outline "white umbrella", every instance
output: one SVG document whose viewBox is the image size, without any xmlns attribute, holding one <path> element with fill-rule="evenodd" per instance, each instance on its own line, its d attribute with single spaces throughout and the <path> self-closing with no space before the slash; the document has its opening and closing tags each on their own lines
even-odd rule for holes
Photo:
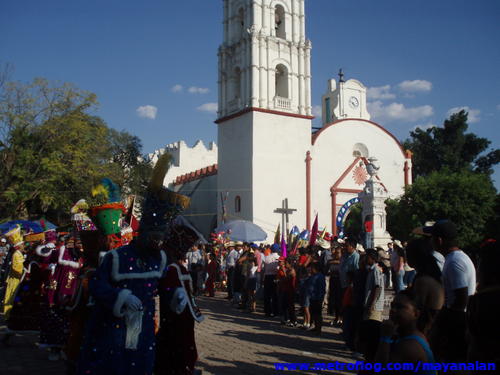
<svg viewBox="0 0 500 375">
<path fill-rule="evenodd" d="M 226 232 L 229 236 L 231 240 L 236 241 L 248 242 L 259 241 L 264 241 L 267 237 L 267 233 L 257 225 L 249 221 L 243 220 L 234 220 L 221 225 L 214 230 L 217 232 Z"/>
</svg>

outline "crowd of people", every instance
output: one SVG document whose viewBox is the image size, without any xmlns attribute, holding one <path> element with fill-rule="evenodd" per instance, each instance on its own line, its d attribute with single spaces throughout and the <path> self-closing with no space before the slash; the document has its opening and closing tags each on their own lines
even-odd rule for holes
<svg viewBox="0 0 500 375">
<path fill-rule="evenodd" d="M 179 226 L 165 240 L 162 225 L 153 222 L 144 224 L 138 238 L 131 243 L 93 260 L 85 253 L 85 242 L 75 235 L 56 235 L 55 231 L 45 232 L 45 241 L 27 243 L 12 239 L 0 238 L 1 282 L 4 317 L 10 330 L 35 330 L 40 332 L 40 346 L 50 348 L 49 360 L 64 356 L 71 359 L 73 373 L 100 374 L 112 369 L 137 366 L 140 374 L 192 374 L 197 357 L 193 323 L 203 319 L 193 297 L 205 294 L 212 298 L 218 290 L 237 308 L 252 313 L 257 312 L 257 302 L 262 301 L 264 315 L 269 318 L 278 317 L 283 325 L 321 335 L 325 324 L 340 328 L 346 346 L 356 358 L 371 362 L 488 362 L 500 364 L 499 328 L 496 319 L 500 310 L 500 277 L 496 268 L 500 261 L 500 248 L 495 240 L 486 241 L 477 252 L 479 261 L 477 265 L 457 244 L 457 228 L 451 221 L 445 220 L 420 229 L 420 237 L 402 245 L 399 241 L 390 242 L 386 248 L 365 249 L 352 238 L 318 239 L 314 246 L 300 247 L 290 254 L 284 254 L 278 244 L 269 245 L 228 241 L 223 244 L 200 244 L 195 233 Z M 82 297 L 85 302 L 83 315 L 79 302 Z M 161 299 L 154 298 L 158 289 Z M 81 288 L 87 280 L 89 288 Z M 124 347 L 116 346 L 123 339 Z M 2 340 L 7 345 L 8 334 Z"/>
<path fill-rule="evenodd" d="M 324 324 L 340 327 L 346 347 L 351 350 L 356 358 L 374 362 L 472 362 L 476 361 L 500 363 L 499 329 L 494 319 L 500 311 L 500 278 L 495 268 L 500 260 L 500 248 L 495 240 L 486 241 L 477 252 L 478 264 L 474 264 L 469 256 L 458 246 L 456 225 L 447 219 L 417 230 L 418 237 L 403 245 L 400 241 L 389 242 L 385 248 L 365 249 L 352 238 L 325 240 L 319 239 L 316 245 L 302 248 L 284 258 L 279 245 L 258 245 L 251 243 L 229 242 L 223 247 L 193 247 L 187 255 L 187 266 L 198 281 L 198 293 L 202 293 L 205 279 L 208 295 L 214 296 L 211 281 L 219 280 L 221 290 L 227 290 L 227 298 L 238 308 L 252 313 L 256 311 L 256 299 L 263 300 L 263 311 L 266 317 L 279 317 L 282 325 L 304 329 L 320 336 Z M 323 315 L 330 317 L 324 323 Z"/>
</svg>

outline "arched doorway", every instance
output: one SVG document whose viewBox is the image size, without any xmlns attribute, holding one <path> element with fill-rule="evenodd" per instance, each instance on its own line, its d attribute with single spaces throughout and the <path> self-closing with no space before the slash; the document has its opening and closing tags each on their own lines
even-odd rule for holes
<svg viewBox="0 0 500 375">
<path fill-rule="evenodd" d="M 347 217 L 353 206 L 360 202 L 360 200 L 358 197 L 354 197 L 346 202 L 339 210 L 336 219 L 337 234 L 336 234 L 339 238 L 343 238 L 345 236 L 344 229 L 345 220 Z"/>
</svg>

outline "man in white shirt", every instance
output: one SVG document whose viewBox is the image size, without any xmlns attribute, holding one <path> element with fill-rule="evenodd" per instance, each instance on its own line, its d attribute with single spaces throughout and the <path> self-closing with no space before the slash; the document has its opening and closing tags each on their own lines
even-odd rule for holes
<svg viewBox="0 0 500 375">
<path fill-rule="evenodd" d="M 190 272 L 193 283 L 194 294 L 197 294 L 198 290 L 198 271 L 199 265 L 201 265 L 203 261 L 202 251 L 198 247 L 198 245 L 194 244 L 191 248 L 186 254 L 187 266 L 188 271 Z"/>
<path fill-rule="evenodd" d="M 436 359 L 448 362 L 456 362 L 465 359 L 467 346 L 466 339 L 466 317 L 465 312 L 469 297 L 475 293 L 476 283 L 476 271 L 474 265 L 468 255 L 463 252 L 458 246 L 458 232 L 454 223 L 448 220 L 442 220 L 437 222 L 431 227 L 424 228 L 424 232 L 431 234 L 434 248 L 445 256 L 445 261 L 442 273 L 443 285 L 445 292 L 445 306 L 438 315 L 434 324 L 435 330 L 432 336 L 433 350 L 436 355 Z"/>
<path fill-rule="evenodd" d="M 228 293 L 227 299 L 231 300 L 233 298 L 234 272 L 235 266 L 239 256 L 239 252 L 235 248 L 234 243 L 230 242 L 227 246 L 228 246 L 228 254 L 226 258 L 227 285 L 227 289 Z"/>
</svg>

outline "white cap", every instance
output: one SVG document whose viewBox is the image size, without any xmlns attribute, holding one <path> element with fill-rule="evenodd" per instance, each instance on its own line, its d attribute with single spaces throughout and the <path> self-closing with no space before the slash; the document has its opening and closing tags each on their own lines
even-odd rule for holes
<svg viewBox="0 0 500 375">
<path fill-rule="evenodd" d="M 4 238 L 3 237 L 0 241 L 3 243 L 6 243 L 8 241 Z"/>
</svg>

